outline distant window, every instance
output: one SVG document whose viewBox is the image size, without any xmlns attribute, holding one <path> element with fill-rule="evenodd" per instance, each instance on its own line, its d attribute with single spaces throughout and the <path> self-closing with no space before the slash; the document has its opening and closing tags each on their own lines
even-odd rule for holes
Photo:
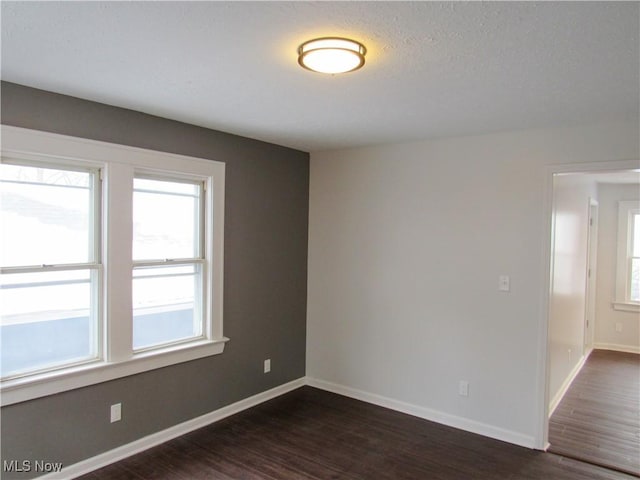
<svg viewBox="0 0 640 480">
<path fill-rule="evenodd" d="M 633 238 L 631 250 L 629 257 L 630 257 L 630 272 L 629 276 L 630 286 L 630 300 L 634 302 L 640 302 L 640 213 L 634 213 L 631 219 L 632 224 L 631 226 Z"/>
<path fill-rule="evenodd" d="M 616 284 L 616 298 L 613 307 L 620 310 L 640 311 L 640 201 L 620 201 L 618 211 L 618 242 Z"/>
<path fill-rule="evenodd" d="M 5 405 L 221 353 L 224 349 L 223 318 L 224 163 L 10 127 L 2 126 L 2 155 L 0 165 L 0 241 L 0 401 Z"/>
</svg>

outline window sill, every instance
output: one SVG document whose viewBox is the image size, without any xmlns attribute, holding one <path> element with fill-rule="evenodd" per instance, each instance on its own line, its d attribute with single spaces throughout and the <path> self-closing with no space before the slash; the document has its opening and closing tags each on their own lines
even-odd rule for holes
<svg viewBox="0 0 640 480">
<path fill-rule="evenodd" d="M 612 304 L 614 310 L 632 312 L 640 312 L 640 303 L 622 302 L 615 301 Z"/>
<path fill-rule="evenodd" d="M 0 395 L 1 405 L 5 406 L 37 398 L 120 378 L 168 366 L 222 353 L 228 338 L 221 338 L 182 345 L 158 351 L 140 353 L 128 360 L 116 363 L 98 362 L 42 374 L 8 380 L 0 383 Z"/>
</svg>

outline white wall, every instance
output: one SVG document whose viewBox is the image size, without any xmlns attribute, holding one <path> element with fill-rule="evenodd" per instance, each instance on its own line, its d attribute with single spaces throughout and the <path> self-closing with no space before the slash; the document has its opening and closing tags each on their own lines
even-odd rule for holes
<svg viewBox="0 0 640 480">
<path fill-rule="evenodd" d="M 557 175 L 554 179 L 553 205 L 554 243 L 552 251 L 552 260 L 551 291 L 549 303 L 548 357 L 549 361 L 549 397 L 552 408 L 556 406 L 575 370 L 581 363 L 585 352 L 585 330 L 588 234 L 590 198 L 597 200 L 597 183 L 587 175 L 571 175 Z"/>
<path fill-rule="evenodd" d="M 640 189 L 638 185 L 600 184 L 598 189 L 599 201 L 598 265 L 596 307 L 596 323 L 595 344 L 596 348 L 611 348 L 620 350 L 640 352 L 640 319 L 637 313 L 622 311 L 617 311 L 612 308 L 612 302 L 615 296 L 615 290 L 617 243 L 618 202 L 622 200 L 640 200 Z M 622 332 L 615 332 L 615 323 L 620 323 L 622 327 Z"/>
<path fill-rule="evenodd" d="M 544 250 L 549 241 L 544 234 L 546 165 L 638 158 L 638 124 L 608 124 L 579 128 L 506 133 L 318 153 L 311 154 L 307 354 L 307 376 L 350 389 L 379 396 L 421 409 L 436 418 L 459 419 L 461 426 L 523 444 L 533 445 L 539 426 L 537 410 L 543 399 L 538 380 L 542 353 L 538 347 L 541 322 L 547 318 L 541 302 L 549 280 L 545 277 Z M 511 275 L 511 292 L 498 292 L 499 274 Z M 470 381 L 469 397 L 458 396 L 458 380 Z"/>
</svg>

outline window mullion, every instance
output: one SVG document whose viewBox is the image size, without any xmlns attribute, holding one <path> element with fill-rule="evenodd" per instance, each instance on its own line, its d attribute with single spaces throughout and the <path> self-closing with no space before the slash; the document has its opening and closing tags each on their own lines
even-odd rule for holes
<svg viewBox="0 0 640 480">
<path fill-rule="evenodd" d="M 110 362 L 120 362 L 132 358 L 132 292 L 131 287 L 132 265 L 132 194 L 134 170 L 132 166 L 118 163 L 109 163 L 105 171 L 105 230 L 104 234 L 106 275 L 105 276 L 105 311 L 106 324 L 104 329 L 106 360 Z"/>
</svg>

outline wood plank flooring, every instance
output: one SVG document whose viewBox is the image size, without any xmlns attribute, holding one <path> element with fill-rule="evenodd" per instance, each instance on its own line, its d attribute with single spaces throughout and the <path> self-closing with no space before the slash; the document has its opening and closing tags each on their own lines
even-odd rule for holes
<svg viewBox="0 0 640 480">
<path fill-rule="evenodd" d="M 626 475 L 571 459 L 520 447 L 441 425 L 387 409 L 309 387 L 303 387 L 270 401 L 84 476 L 82 480 L 141 480 L 165 479 L 172 480 L 215 479 L 234 480 L 331 479 L 492 480 L 516 480 L 539 479 L 568 480 L 618 480 L 631 478 Z"/>
<path fill-rule="evenodd" d="M 550 419 L 549 430 L 550 452 L 604 466 L 640 476 L 640 355 L 602 350 L 594 350 Z"/>
</svg>

